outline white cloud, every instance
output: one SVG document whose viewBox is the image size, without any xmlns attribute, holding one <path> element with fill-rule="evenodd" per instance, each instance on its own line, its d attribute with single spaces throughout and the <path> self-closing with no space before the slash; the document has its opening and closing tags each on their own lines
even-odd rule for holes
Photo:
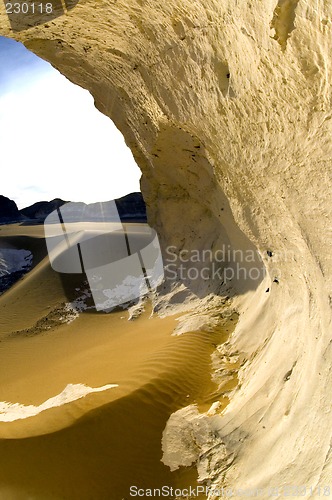
<svg viewBox="0 0 332 500">
<path fill-rule="evenodd" d="M 121 134 L 110 120 L 94 108 L 92 96 L 86 91 L 74 85 L 55 70 L 48 70 L 25 87 L 21 82 L 15 82 L 15 88 L 0 97 L 0 144 L 1 166 L 1 194 L 14 198 L 20 208 L 43 199 L 51 199 L 58 197 L 72 201 L 94 202 L 113 199 L 139 189 L 140 172 Z"/>
</svg>

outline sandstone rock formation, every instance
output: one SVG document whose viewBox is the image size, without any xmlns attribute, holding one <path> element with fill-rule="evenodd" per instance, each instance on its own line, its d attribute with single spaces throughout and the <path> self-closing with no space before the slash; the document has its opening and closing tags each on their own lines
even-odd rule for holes
<svg viewBox="0 0 332 500">
<path fill-rule="evenodd" d="M 263 488 L 286 485 L 324 486 L 331 481 L 332 464 L 331 359 L 331 131 L 331 54 L 332 4 L 324 0 L 281 0 L 240 2 L 236 0 L 173 0 L 161 3 L 150 0 L 104 1 L 83 0 L 65 15 L 46 23 L 13 34 L 1 5 L 1 34 L 22 41 L 32 51 L 49 61 L 67 77 L 93 94 L 97 108 L 110 117 L 122 132 L 143 174 L 141 183 L 150 222 L 159 232 L 163 244 L 189 249 L 219 249 L 225 242 L 235 249 L 256 249 L 268 273 L 260 283 L 246 279 L 237 280 L 235 304 L 241 314 L 239 323 L 228 347 L 230 352 L 240 352 L 246 360 L 240 371 L 240 384 L 224 414 L 212 416 L 213 431 L 223 443 L 223 453 L 199 469 L 202 477 L 236 488 Z M 203 280 L 196 285 L 196 292 L 203 297 L 209 283 Z"/>
</svg>

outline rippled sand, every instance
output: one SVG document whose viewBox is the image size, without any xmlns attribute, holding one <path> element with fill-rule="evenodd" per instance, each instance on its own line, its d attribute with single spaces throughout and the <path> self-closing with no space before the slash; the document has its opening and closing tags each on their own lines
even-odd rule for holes
<svg viewBox="0 0 332 500">
<path fill-rule="evenodd" d="M 217 386 L 211 382 L 211 356 L 216 344 L 226 341 L 235 323 L 236 317 L 213 332 L 189 332 L 180 336 L 170 336 L 178 321 L 176 316 L 163 318 L 151 316 L 149 308 L 137 319 L 128 322 L 128 312 L 121 311 L 108 314 L 86 311 L 74 316 L 66 316 L 65 305 L 67 301 L 59 275 L 52 270 L 40 249 L 41 262 L 22 280 L 0 297 L 0 401 L 38 407 L 63 392 L 70 383 L 74 388 L 83 385 L 100 392 L 87 391 L 84 397 L 63 400 L 63 404 L 44 409 L 33 416 L 0 423 L 0 499 L 117 499 L 129 498 L 129 485 L 137 485 L 142 488 L 155 488 L 164 485 L 174 486 L 195 485 L 196 475 L 194 468 L 184 468 L 172 473 L 162 464 L 161 437 L 170 414 L 183 406 L 194 403 L 204 410 L 219 399 L 225 407 L 228 398 L 217 392 Z M 43 244 L 39 228 L 23 228 L 25 241 L 36 246 Z M 237 384 L 235 380 L 228 384 L 228 389 Z M 73 290 L 78 283 L 72 282 Z"/>
</svg>

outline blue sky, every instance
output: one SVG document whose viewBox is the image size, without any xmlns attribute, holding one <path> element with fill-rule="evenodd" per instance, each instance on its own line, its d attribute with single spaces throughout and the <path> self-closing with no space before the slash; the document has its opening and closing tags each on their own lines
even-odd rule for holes
<svg viewBox="0 0 332 500">
<path fill-rule="evenodd" d="M 121 134 L 110 120 L 95 109 L 92 96 L 85 90 L 71 83 L 50 65 L 30 52 L 17 42 L 0 37 L 0 194 L 15 200 L 18 206 L 22 208 L 40 200 L 50 200 L 57 197 L 70 201 L 84 201 L 88 203 L 113 199 L 139 189 L 140 172 Z"/>
</svg>

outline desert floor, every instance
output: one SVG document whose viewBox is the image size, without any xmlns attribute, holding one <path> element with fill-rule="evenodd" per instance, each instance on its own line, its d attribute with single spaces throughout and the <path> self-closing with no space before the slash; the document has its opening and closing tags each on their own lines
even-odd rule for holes
<svg viewBox="0 0 332 500">
<path fill-rule="evenodd" d="M 224 387 L 221 393 L 211 379 L 211 355 L 216 345 L 226 341 L 236 323 L 236 315 L 214 331 L 193 331 L 177 336 L 171 336 L 179 316 L 159 317 L 155 314 L 151 315 L 151 305 L 147 302 L 144 313 L 136 319 L 128 321 L 128 311 L 118 311 L 109 314 L 88 310 L 73 315 L 68 305 L 70 298 L 82 292 L 78 278 L 67 276 L 65 283 L 59 274 L 52 270 L 46 255 L 43 226 L 0 226 L 0 245 L 29 249 L 35 254 L 34 268 L 0 297 L 0 403 L 0 464 L 0 499 L 69 499 L 118 500 L 130 498 L 129 487 L 134 484 L 142 488 L 156 488 L 166 485 L 177 487 L 195 485 L 197 476 L 195 466 L 172 472 L 162 463 L 161 436 L 171 412 L 194 402 L 204 411 L 216 400 L 221 400 L 224 408 L 229 400 L 223 393 L 236 385 L 235 378 Z M 92 388 L 101 388 L 110 384 L 118 385 L 56 406 L 52 406 L 30 417 L 25 416 L 24 407 L 31 405 L 38 407 L 48 400 L 62 393 L 69 384 L 83 384 Z M 9 403 L 21 405 L 13 411 L 14 418 L 4 417 L 10 408 Z"/>
</svg>

